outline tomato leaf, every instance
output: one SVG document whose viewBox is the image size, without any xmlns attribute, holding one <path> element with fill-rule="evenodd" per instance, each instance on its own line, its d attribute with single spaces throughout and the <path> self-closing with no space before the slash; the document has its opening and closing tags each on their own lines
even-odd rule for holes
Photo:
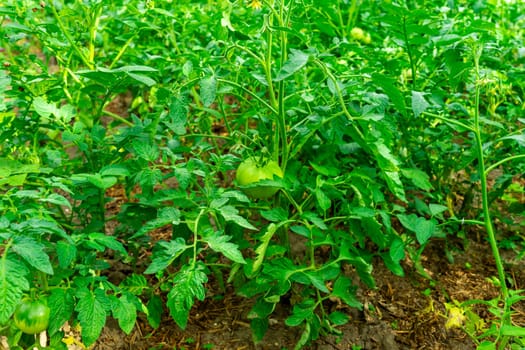
<svg viewBox="0 0 525 350">
<path fill-rule="evenodd" d="M 200 84 L 200 95 L 202 100 L 203 106 L 208 107 L 215 101 L 217 89 L 217 81 L 215 77 L 211 76 L 201 79 Z"/>
<path fill-rule="evenodd" d="M 105 324 L 107 314 L 104 306 L 107 302 L 107 297 L 103 290 L 97 289 L 94 292 L 86 289 L 77 290 L 78 303 L 75 308 L 78 313 L 78 317 L 82 329 L 81 333 L 83 341 L 86 346 L 90 346 L 97 340 L 101 333 L 102 329 Z"/>
<path fill-rule="evenodd" d="M 437 223 L 434 219 L 428 220 L 422 217 L 419 217 L 415 214 L 405 215 L 407 214 L 398 214 L 397 216 L 403 226 L 409 230 L 415 233 L 417 239 L 420 244 L 425 244 L 432 236 L 435 232 L 437 227 Z"/>
<path fill-rule="evenodd" d="M 205 291 L 204 284 L 208 280 L 207 276 L 204 272 L 205 266 L 200 262 L 193 265 L 184 265 L 181 269 L 173 278 L 173 287 L 168 294 L 168 298 L 167 305 L 171 315 L 174 320 L 181 329 L 185 329 L 187 324 L 190 309 L 191 309 L 194 303 L 194 297 L 202 301 L 205 297 Z"/>
<path fill-rule="evenodd" d="M 183 135 L 187 132 L 186 128 L 187 118 L 189 107 L 188 108 L 189 102 L 187 98 L 181 97 L 173 96 L 169 107 L 168 118 L 163 122 L 167 127 L 177 135 Z"/>
<path fill-rule="evenodd" d="M 90 240 L 95 242 L 106 248 L 108 248 L 115 251 L 120 253 L 123 256 L 127 256 L 127 252 L 122 243 L 117 240 L 114 236 L 110 236 L 103 233 L 96 232 L 94 233 L 90 233 L 88 236 Z"/>
<path fill-rule="evenodd" d="M 330 318 L 331 323 L 337 326 L 343 325 L 349 322 L 349 316 L 345 313 L 338 311 L 334 311 L 328 315 L 329 320 Z"/>
<path fill-rule="evenodd" d="M 294 305 L 292 315 L 285 320 L 285 324 L 288 326 L 297 326 L 307 319 L 308 319 L 314 315 L 314 311 L 316 306 L 313 299 L 307 299 L 300 304 Z"/>
<path fill-rule="evenodd" d="M 159 150 L 157 146 L 153 143 L 145 142 L 142 140 L 136 140 L 132 145 L 135 154 L 139 157 L 149 162 L 153 162 L 156 161 L 159 156 Z"/>
<path fill-rule="evenodd" d="M 28 263 L 33 267 L 49 275 L 53 275 L 53 268 L 50 262 L 49 256 L 45 252 L 44 245 L 29 237 L 19 236 L 14 238 L 13 243 L 12 250 L 20 256 Z"/>
<path fill-rule="evenodd" d="M 183 238 L 177 237 L 176 239 L 169 242 L 164 241 L 160 241 L 155 245 L 155 249 L 153 251 L 153 255 L 152 262 L 144 272 L 146 274 L 152 274 L 165 269 L 167 267 L 188 248 Z"/>
<path fill-rule="evenodd" d="M 348 278 L 344 276 L 340 276 L 334 283 L 332 291 L 332 295 L 339 298 L 349 306 L 362 310 L 363 305 L 356 296 L 357 287 L 352 285 L 352 281 Z"/>
<path fill-rule="evenodd" d="M 283 80 L 289 77 L 295 73 L 305 66 L 308 62 L 310 55 L 302 51 L 294 49 L 290 49 L 291 53 L 288 60 L 284 64 L 274 80 L 274 81 L 278 82 Z"/>
<path fill-rule="evenodd" d="M 116 302 L 112 311 L 114 316 L 118 321 L 120 327 L 126 334 L 130 334 L 135 324 L 137 316 L 136 308 L 130 296 L 125 294 L 118 298 L 118 302 Z"/>
<path fill-rule="evenodd" d="M 130 274 L 120 283 L 119 287 L 126 291 L 135 295 L 140 295 L 149 288 L 148 282 L 145 277 L 145 276 L 134 273 Z"/>
<path fill-rule="evenodd" d="M 160 325 L 162 317 L 163 311 L 162 305 L 162 301 L 160 297 L 156 295 L 153 295 L 149 300 L 147 306 L 147 319 L 149 323 L 152 328 L 157 329 Z"/>
<path fill-rule="evenodd" d="M 409 168 L 407 169 L 401 169 L 401 171 L 402 175 L 408 179 L 410 179 L 414 185 L 421 189 L 425 191 L 429 191 L 433 189 L 432 185 L 430 182 L 428 174 L 416 168 Z"/>
<path fill-rule="evenodd" d="M 25 291 L 29 290 L 29 283 L 26 277 L 29 271 L 25 265 L 18 260 L 13 255 L 9 254 L 7 256 L 0 259 L 0 301 L 0 324 L 6 324 L 13 313 L 24 292 Z"/>
<path fill-rule="evenodd" d="M 264 260 L 269 243 L 279 227 L 279 226 L 271 222 L 263 236 L 259 238 L 261 244 L 256 248 L 255 252 L 257 256 L 252 266 L 252 274 L 258 271 L 262 264 Z"/>
<path fill-rule="evenodd" d="M 58 288 L 53 288 L 48 298 L 47 304 L 50 309 L 50 318 L 48 331 L 51 336 L 58 332 L 65 322 L 69 320 L 74 310 L 74 298 L 73 293 L 71 289 L 66 290 Z"/>
<path fill-rule="evenodd" d="M 229 205 L 225 205 L 217 209 L 220 214 L 224 219 L 226 221 L 234 222 L 235 223 L 240 226 L 251 230 L 257 231 L 257 228 L 254 226 L 243 217 L 238 214 L 238 210 L 234 207 Z"/>
<path fill-rule="evenodd" d="M 135 239 L 142 236 L 146 234 L 150 231 L 170 224 L 175 225 L 180 223 L 181 214 L 179 210 L 173 207 L 165 207 L 158 210 L 157 218 L 149 221 L 140 228 L 130 239 Z"/>
<path fill-rule="evenodd" d="M 42 202 L 46 202 L 71 209 L 72 208 L 71 204 L 64 196 L 54 193 L 53 193 L 48 196 L 44 198 L 38 199 Z"/>
<path fill-rule="evenodd" d="M 77 253 L 77 249 L 75 245 L 64 241 L 58 241 L 56 244 L 56 251 L 60 268 L 66 268 L 76 259 Z"/>
<path fill-rule="evenodd" d="M 242 254 L 238 248 L 238 245 L 233 243 L 229 242 L 232 237 L 216 233 L 217 234 L 210 235 L 203 238 L 204 241 L 207 242 L 211 249 L 217 252 L 221 253 L 226 257 L 234 262 L 245 264 L 246 262 L 243 257 Z"/>
<path fill-rule="evenodd" d="M 412 91 L 412 109 L 415 116 L 418 117 L 431 105 L 425 100 L 424 93 L 416 91 Z"/>
</svg>

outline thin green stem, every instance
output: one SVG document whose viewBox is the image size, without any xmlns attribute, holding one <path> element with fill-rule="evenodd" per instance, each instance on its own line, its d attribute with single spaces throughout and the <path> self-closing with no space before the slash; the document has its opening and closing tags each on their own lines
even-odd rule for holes
<svg viewBox="0 0 525 350">
<path fill-rule="evenodd" d="M 499 166 L 509 161 L 517 159 L 525 158 L 525 154 L 519 154 L 521 155 L 516 155 L 507 157 L 489 166 L 485 169 L 485 176 L 488 176 L 489 173 Z"/>
<path fill-rule="evenodd" d="M 94 17 L 91 24 L 90 31 L 89 52 L 88 60 L 93 66 L 94 64 L 95 52 L 95 44 L 97 31 L 100 20 L 100 17 L 102 13 L 102 5 L 98 6 L 97 5 L 97 9 L 93 16 Z"/>
<path fill-rule="evenodd" d="M 105 110 L 103 110 L 103 114 L 111 117 L 116 120 L 120 121 L 120 122 L 129 126 L 133 126 L 134 124 L 128 120 L 124 118 L 119 115 L 109 111 Z"/>
<path fill-rule="evenodd" d="M 412 74 L 412 86 L 413 90 L 416 90 L 416 67 L 412 52 L 410 48 L 410 43 L 408 35 L 407 22 L 406 24 L 407 18 L 408 17 L 404 16 L 403 16 L 402 20 L 403 26 L 403 34 L 406 47 L 406 51 L 408 56 Z"/>
<path fill-rule="evenodd" d="M 278 113 L 277 109 L 275 108 L 266 101 L 252 91 L 235 82 L 228 80 L 220 78 L 217 78 L 217 81 L 225 83 L 231 85 L 248 94 L 262 104 L 267 108 L 273 113 L 277 115 Z"/>
<path fill-rule="evenodd" d="M 501 326 L 511 324 L 509 308 L 509 295 L 503 263 L 500 254 L 492 222 L 490 212 L 490 206 L 488 193 L 487 176 L 483 151 L 483 146 L 480 123 L 479 121 L 480 117 L 479 111 L 481 90 L 479 60 L 483 48 L 474 46 L 474 68 L 476 81 L 475 94 L 474 125 L 473 127 L 476 145 L 478 164 L 478 169 L 480 176 L 482 204 L 485 226 L 487 233 L 489 242 L 493 255 L 498 274 L 500 291 L 501 291 L 503 302 L 503 311 L 501 315 Z M 498 349 L 504 349 L 508 341 L 508 337 L 504 336 L 500 333 L 495 341 L 498 345 Z"/>
<path fill-rule="evenodd" d="M 192 267 L 192 269 L 195 268 L 198 258 L 198 241 L 199 243 L 198 234 L 198 228 L 200 219 L 204 214 L 206 212 L 206 208 L 202 208 L 199 213 L 196 219 L 195 220 L 193 227 L 193 231 L 194 237 L 192 248 L 193 248 L 193 258 L 191 263 Z"/>
<path fill-rule="evenodd" d="M 84 54 L 76 44 L 69 32 L 69 30 L 67 29 L 62 21 L 60 16 L 56 10 L 56 9 L 53 3 L 52 3 L 50 7 L 59 27 L 69 43 L 72 47 L 73 49 L 78 55 L 85 66 L 92 70 L 94 67 L 94 65 Z"/>
<path fill-rule="evenodd" d="M 472 132 L 476 132 L 475 131 L 474 127 L 471 126 L 464 123 L 460 121 L 456 120 L 443 116 L 428 112 L 422 112 L 422 114 L 431 117 L 459 126 L 468 130 Z"/>
<path fill-rule="evenodd" d="M 338 98 L 340 107 L 341 107 L 344 114 L 350 122 L 350 126 L 354 134 L 354 141 L 358 143 L 364 150 L 370 151 L 370 147 L 368 145 L 362 132 L 356 124 L 356 120 L 350 112 L 346 106 L 344 99 L 343 94 L 339 85 L 339 81 L 337 79 L 328 68 L 322 61 L 315 59 L 314 63 L 320 67 L 325 74 L 333 83 L 334 89 Z"/>
<path fill-rule="evenodd" d="M 129 46 L 133 40 L 138 34 L 138 32 L 137 32 L 127 40 L 123 46 L 122 46 L 117 54 L 111 63 L 108 68 L 111 69 L 115 66 L 115 65 L 120 59 Z"/>
<path fill-rule="evenodd" d="M 278 115 L 276 128 L 278 128 L 277 133 L 280 137 L 276 138 L 276 143 L 275 145 L 277 149 L 274 149 L 274 160 L 279 161 L 279 152 L 281 157 L 280 166 L 284 169 L 286 169 L 288 158 L 288 141 L 286 119 L 286 112 L 284 100 L 285 100 L 285 83 L 282 79 L 278 84 Z M 281 51 L 281 67 L 287 59 L 287 35 L 286 31 L 282 30 L 280 31 Z M 288 27 L 288 22 L 283 23 L 285 5 L 284 0 L 281 1 L 279 16 L 279 24 L 283 27 Z M 289 21 L 289 15 L 293 9 L 291 9 L 292 3 L 288 11 L 287 21 Z M 280 143 L 277 141 L 280 140 Z"/>
</svg>

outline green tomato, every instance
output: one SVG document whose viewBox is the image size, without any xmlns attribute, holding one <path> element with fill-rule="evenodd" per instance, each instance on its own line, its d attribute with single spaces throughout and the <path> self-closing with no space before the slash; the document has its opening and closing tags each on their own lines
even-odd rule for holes
<svg viewBox="0 0 525 350">
<path fill-rule="evenodd" d="M 23 299 L 17 306 L 14 313 L 14 322 L 17 328 L 18 328 L 23 332 L 27 334 L 36 334 L 42 332 L 47 329 L 49 322 L 50 309 L 43 301 L 34 301 L 27 299 Z"/>
<path fill-rule="evenodd" d="M 254 156 L 243 161 L 239 166 L 236 173 L 236 178 L 238 185 L 247 187 L 242 189 L 246 194 L 254 198 L 263 199 L 271 197 L 278 191 L 278 187 L 265 185 L 255 185 L 262 180 L 273 180 L 274 175 L 280 178 L 283 178 L 284 174 L 276 161 L 264 159 L 260 162 Z"/>
</svg>

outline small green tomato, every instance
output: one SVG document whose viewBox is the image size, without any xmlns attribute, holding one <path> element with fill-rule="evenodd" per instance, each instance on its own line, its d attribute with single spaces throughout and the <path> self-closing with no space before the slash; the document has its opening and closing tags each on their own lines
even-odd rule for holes
<svg viewBox="0 0 525 350">
<path fill-rule="evenodd" d="M 39 300 L 34 301 L 27 299 L 23 299 L 17 306 L 14 313 L 14 322 L 16 327 L 26 334 L 35 334 L 40 333 L 47 329 L 49 323 L 50 309 L 44 302 Z"/>
<path fill-rule="evenodd" d="M 272 160 L 264 159 L 260 161 L 254 157 L 250 157 L 243 161 L 239 166 L 236 173 L 236 178 L 238 185 L 247 187 L 242 189 L 248 196 L 258 199 L 263 199 L 271 197 L 278 191 L 278 187 L 263 185 L 255 185 L 262 180 L 273 180 L 274 175 L 280 178 L 283 178 L 284 174 L 278 163 Z"/>
</svg>

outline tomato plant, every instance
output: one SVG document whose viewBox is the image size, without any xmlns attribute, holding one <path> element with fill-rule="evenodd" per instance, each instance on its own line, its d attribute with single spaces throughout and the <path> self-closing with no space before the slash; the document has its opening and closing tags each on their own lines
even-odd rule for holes
<svg viewBox="0 0 525 350">
<path fill-rule="evenodd" d="M 271 197 L 278 191 L 278 187 L 269 185 L 262 184 L 258 185 L 258 183 L 264 180 L 273 180 L 274 175 L 280 178 L 284 176 L 282 169 L 279 167 L 278 163 L 272 160 L 264 159 L 259 160 L 253 156 L 243 161 L 239 166 L 236 173 L 236 179 L 238 184 L 243 187 L 243 191 L 250 196 L 257 199 L 263 199 Z"/>
<path fill-rule="evenodd" d="M 37 334 L 46 330 L 49 324 L 50 309 L 44 302 L 39 300 L 35 301 L 29 299 L 25 299 L 20 302 L 15 310 L 14 317 L 14 322 L 17 328 L 18 328 L 23 332 L 27 334 Z"/>
</svg>

